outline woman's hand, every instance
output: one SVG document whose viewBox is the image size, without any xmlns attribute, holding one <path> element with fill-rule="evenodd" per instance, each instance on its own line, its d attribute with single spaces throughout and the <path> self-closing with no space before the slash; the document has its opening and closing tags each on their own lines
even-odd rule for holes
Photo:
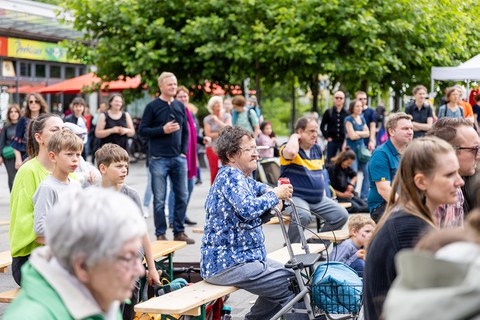
<svg viewBox="0 0 480 320">
<path fill-rule="evenodd" d="M 283 184 L 273 189 L 273 191 L 279 200 L 286 200 L 290 199 L 293 193 L 293 186 L 290 184 Z"/>
<path fill-rule="evenodd" d="M 15 164 L 15 169 L 17 169 L 17 170 L 22 166 L 23 162 L 21 159 L 16 159 Z"/>
</svg>

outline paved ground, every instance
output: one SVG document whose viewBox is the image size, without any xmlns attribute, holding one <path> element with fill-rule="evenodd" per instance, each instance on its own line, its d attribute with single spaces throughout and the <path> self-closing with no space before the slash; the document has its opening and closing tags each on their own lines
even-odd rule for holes
<svg viewBox="0 0 480 320">
<path fill-rule="evenodd" d="M 207 169 L 202 169 L 203 184 L 195 187 L 188 209 L 187 214 L 192 220 L 198 222 L 197 227 L 203 227 L 205 217 L 204 206 L 204 201 L 209 189 L 209 173 Z M 239 290 L 231 295 L 227 303 L 233 309 L 233 319 L 237 320 L 243 319 L 257 297 L 243 290 Z M 196 243 L 181 249 L 175 253 L 174 262 L 198 262 L 200 258 L 200 252 L 201 234 L 196 234 L 191 232 L 191 228 L 187 227 L 186 232 L 189 236 L 195 239 Z M 147 178 L 147 174 L 144 160 L 131 165 L 130 173 L 127 179 L 127 184 L 137 190 L 143 199 Z M 4 168 L 0 166 L 0 221 L 9 220 L 9 192 L 7 184 L 7 176 Z M 284 242 L 279 225 L 266 225 L 263 227 L 266 238 L 266 243 L 267 253 L 281 248 Z M 10 272 L 4 274 L 0 273 L 0 291 L 2 292 L 16 287 Z M 8 235 L 8 226 L 0 226 L 0 251 L 4 251 L 9 250 Z M 148 225 L 150 237 L 154 240 L 154 233 L 152 211 L 152 207 L 150 204 L 150 216 L 146 221 Z M 0 317 L 8 306 L 0 303 Z M 173 239 L 173 233 L 167 232 L 168 239 Z M 310 227 L 314 228 L 314 224 Z M 361 173 L 359 176 L 361 180 Z"/>
<path fill-rule="evenodd" d="M 188 209 L 188 215 L 192 220 L 197 221 L 199 227 L 203 226 L 205 214 L 203 207 L 205 198 L 209 188 L 209 172 L 205 168 L 202 172 L 203 184 L 195 187 Z M 227 304 L 232 307 L 233 311 L 234 319 L 243 319 L 244 314 L 248 311 L 255 300 L 255 296 L 240 290 L 230 296 Z M 196 243 L 181 249 L 175 254 L 175 261 L 182 262 L 198 262 L 200 257 L 200 252 L 201 234 L 196 234 L 191 232 L 191 228 L 187 228 L 186 232 L 191 237 L 195 239 Z M 147 179 L 146 174 L 146 169 L 144 160 L 131 165 L 130 175 L 127 179 L 127 184 L 135 189 L 143 196 Z M 9 220 L 9 192 L 7 184 L 7 176 L 4 168 L 0 166 L 0 221 Z M 282 247 L 284 242 L 278 225 L 268 225 L 263 228 L 266 235 L 266 241 L 267 251 L 273 251 Z M 0 273 L 0 292 L 16 287 L 10 272 L 4 274 Z M 0 226 L 0 251 L 4 251 L 9 250 L 8 235 L 8 226 Z M 148 225 L 151 239 L 154 240 L 153 218 L 151 214 L 146 220 Z M 2 315 L 7 305 L 0 303 L 0 316 Z M 172 240 L 173 234 L 168 231 L 167 236 Z"/>
</svg>

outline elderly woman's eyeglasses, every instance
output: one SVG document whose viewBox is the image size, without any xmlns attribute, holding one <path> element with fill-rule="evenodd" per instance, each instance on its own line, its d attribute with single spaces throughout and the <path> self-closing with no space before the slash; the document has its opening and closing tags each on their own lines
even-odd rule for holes
<svg viewBox="0 0 480 320">
<path fill-rule="evenodd" d="M 138 254 L 129 254 L 125 256 L 118 255 L 113 258 L 118 261 L 123 267 L 128 268 L 134 268 L 138 263 L 139 265 L 142 261 L 144 256 L 141 252 L 136 253 Z"/>
<path fill-rule="evenodd" d="M 245 152 L 253 155 L 254 154 L 258 154 L 258 152 L 257 147 L 252 147 L 248 148 L 241 148 L 241 150 L 243 150 Z"/>
<path fill-rule="evenodd" d="M 475 157 L 477 156 L 480 149 L 480 145 L 476 145 L 478 146 L 470 147 L 463 147 L 457 146 L 459 147 L 454 147 L 455 150 L 469 150 L 474 152 Z"/>
</svg>

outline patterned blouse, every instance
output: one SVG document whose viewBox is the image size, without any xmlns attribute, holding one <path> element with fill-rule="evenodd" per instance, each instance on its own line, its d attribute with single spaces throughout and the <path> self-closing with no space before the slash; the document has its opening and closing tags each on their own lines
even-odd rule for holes
<svg viewBox="0 0 480 320">
<path fill-rule="evenodd" d="M 228 166 L 223 166 L 219 171 L 206 199 L 205 208 L 207 214 L 201 248 L 201 277 L 209 278 L 228 268 L 242 263 L 259 260 L 263 261 L 267 258 L 264 243 L 265 237 L 262 230 L 260 217 L 265 211 L 274 207 L 279 201 L 272 189 L 267 190 L 267 185 L 256 181 L 249 177 L 247 178 L 241 170 Z"/>
</svg>

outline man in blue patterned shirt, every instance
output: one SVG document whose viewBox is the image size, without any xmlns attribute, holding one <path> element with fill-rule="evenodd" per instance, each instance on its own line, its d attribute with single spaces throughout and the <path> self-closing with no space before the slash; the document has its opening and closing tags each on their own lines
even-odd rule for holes
<svg viewBox="0 0 480 320">
<path fill-rule="evenodd" d="M 325 196 L 325 183 L 323 174 L 324 166 L 324 162 L 321 148 L 317 145 L 319 127 L 315 120 L 307 117 L 303 117 L 298 120 L 295 129 L 296 133 L 292 134 L 287 143 L 280 148 L 281 177 L 288 177 L 294 188 L 294 191 L 292 200 L 296 207 L 301 223 L 304 227 L 309 225 L 312 220 L 311 212 L 322 217 L 325 221 L 322 231 L 327 231 L 341 229 L 348 219 L 348 212 L 337 203 Z M 291 223 L 288 232 L 289 238 L 292 243 L 299 242 L 301 238 L 297 226 Z"/>
</svg>

